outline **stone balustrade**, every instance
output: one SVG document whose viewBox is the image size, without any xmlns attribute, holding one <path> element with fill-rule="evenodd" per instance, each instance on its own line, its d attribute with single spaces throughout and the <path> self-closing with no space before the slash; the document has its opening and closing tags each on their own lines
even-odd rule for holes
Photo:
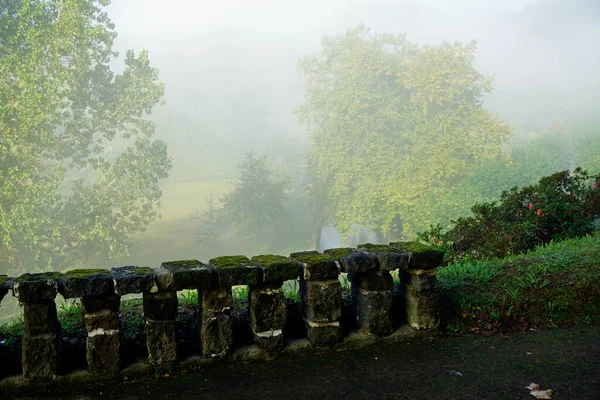
<svg viewBox="0 0 600 400">
<path fill-rule="evenodd" d="M 193 289 L 198 291 L 198 320 L 200 335 L 201 359 L 223 359 L 232 354 L 234 345 L 232 323 L 232 286 L 249 285 L 249 323 L 256 349 L 272 357 L 290 351 L 292 340 L 285 337 L 286 305 L 282 290 L 283 281 L 299 279 L 301 310 L 305 328 L 306 348 L 318 349 L 343 348 L 353 335 L 370 344 L 374 340 L 393 338 L 396 332 L 437 332 L 440 323 L 439 296 L 436 286 L 435 271 L 442 261 L 444 253 L 421 244 L 396 242 L 389 245 L 362 244 L 356 248 L 329 249 L 321 253 L 314 251 L 292 253 L 289 257 L 266 255 L 249 258 L 242 256 L 216 257 L 205 264 L 196 260 L 166 262 L 156 268 L 125 266 L 110 269 L 81 269 L 58 273 L 25 274 L 17 278 L 0 276 L 0 301 L 11 289 L 23 307 L 24 333 L 22 344 L 22 380 L 32 382 L 51 381 L 60 375 L 61 338 L 55 302 L 58 293 L 66 299 L 81 299 L 87 336 L 85 349 L 89 375 L 114 376 L 123 370 L 119 312 L 121 295 L 142 294 L 147 347 L 147 365 L 151 368 L 176 368 L 178 362 L 185 362 L 187 354 L 178 354 L 176 323 L 178 308 L 178 291 Z M 359 332 L 344 335 L 341 323 L 342 311 L 342 289 L 338 278 L 341 272 L 347 273 L 351 286 L 351 307 Z M 393 308 L 393 281 L 390 272 L 398 270 L 403 300 L 400 307 Z M 394 326 L 395 317 L 401 316 L 403 326 Z"/>
</svg>

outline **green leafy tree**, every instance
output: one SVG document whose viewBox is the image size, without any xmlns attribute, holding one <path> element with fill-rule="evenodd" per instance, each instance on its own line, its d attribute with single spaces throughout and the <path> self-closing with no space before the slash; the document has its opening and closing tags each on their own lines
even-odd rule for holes
<svg viewBox="0 0 600 400">
<path fill-rule="evenodd" d="M 113 49 L 114 26 L 103 9 L 109 0 L 0 0 L 0 259 L 9 272 L 78 265 L 96 254 L 115 259 L 128 253 L 128 238 L 158 217 L 156 210 L 162 195 L 157 182 L 167 176 L 170 165 L 165 142 L 153 140 L 154 124 L 145 117 L 162 99 L 164 88 L 158 79 L 158 71 L 150 65 L 147 52 L 142 51 L 136 56 L 133 51 L 126 51 L 123 73 L 115 74 L 110 67 L 117 54 Z"/>
<path fill-rule="evenodd" d="M 490 159 L 501 157 L 501 145 L 510 137 L 511 129 L 482 107 L 482 97 L 492 91 L 492 79 L 481 74 L 473 66 L 475 43 L 464 44 L 458 43 L 419 47 L 407 42 L 404 37 L 385 34 L 372 34 L 363 26 L 357 26 L 340 35 L 323 38 L 321 53 L 300 60 L 299 69 L 306 80 L 306 101 L 299 109 L 299 116 L 311 132 L 312 145 L 309 161 L 314 180 L 313 188 L 323 220 L 332 216 L 339 230 L 346 236 L 355 224 L 377 229 L 389 235 L 411 235 L 433 221 L 435 200 L 459 181 L 465 173 Z"/>
</svg>

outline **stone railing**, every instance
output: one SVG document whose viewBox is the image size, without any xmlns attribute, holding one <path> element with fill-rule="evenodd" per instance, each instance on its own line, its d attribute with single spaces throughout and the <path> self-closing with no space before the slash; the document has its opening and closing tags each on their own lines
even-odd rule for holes
<svg viewBox="0 0 600 400">
<path fill-rule="evenodd" d="M 109 270 L 96 269 L 74 270 L 63 273 L 24 274 L 16 279 L 0 275 L 0 301 L 11 289 L 23 307 L 24 333 L 22 344 L 22 381 L 37 382 L 52 380 L 58 377 L 61 341 L 55 298 L 59 293 L 66 299 L 81 299 L 87 336 L 86 342 L 87 374 L 91 376 L 111 376 L 123 371 L 121 355 L 122 340 L 119 330 L 119 312 L 121 296 L 142 292 L 147 344 L 147 369 L 172 368 L 179 362 L 184 363 L 191 358 L 177 352 L 177 336 L 175 325 L 178 309 L 177 290 L 198 289 L 201 356 L 195 358 L 218 360 L 230 356 L 235 360 L 252 359 L 249 349 L 234 356 L 231 314 L 233 285 L 249 285 L 248 303 L 250 326 L 254 338 L 253 351 L 267 353 L 269 359 L 281 353 L 292 352 L 292 341 L 285 338 L 286 306 L 282 290 L 283 281 L 300 279 L 301 310 L 306 334 L 304 349 L 348 348 L 352 334 L 343 337 L 340 321 L 342 316 L 342 292 L 338 277 L 341 272 L 347 273 L 351 284 L 351 308 L 359 329 L 353 336 L 367 344 L 380 339 L 409 336 L 421 331 L 436 332 L 439 325 L 439 296 L 436 289 L 435 270 L 442 263 L 443 253 L 418 243 L 393 243 L 386 245 L 361 244 L 357 249 L 346 248 L 294 253 L 289 257 L 266 255 L 249 258 L 242 256 L 216 257 L 206 264 L 194 260 L 167 262 L 156 268 L 138 267 L 120 267 Z M 396 270 L 400 273 L 402 300 L 396 310 L 393 306 L 393 281 L 390 272 Z M 404 323 L 394 326 L 394 318 L 399 316 Z"/>
</svg>

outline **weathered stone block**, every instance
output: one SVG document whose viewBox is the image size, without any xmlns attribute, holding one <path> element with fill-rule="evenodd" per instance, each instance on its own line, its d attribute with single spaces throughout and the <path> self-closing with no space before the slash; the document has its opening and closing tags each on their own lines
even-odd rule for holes
<svg viewBox="0 0 600 400">
<path fill-rule="evenodd" d="M 5 295 L 8 293 L 9 289 L 7 286 L 8 279 L 7 275 L 0 275 L 0 302 L 1 302 Z"/>
<path fill-rule="evenodd" d="M 60 273 L 44 273 L 34 274 L 26 273 L 17 278 L 14 285 L 14 293 L 21 303 L 31 303 L 40 302 L 46 300 L 51 300 L 56 297 L 58 285 L 57 282 L 61 275 Z"/>
<path fill-rule="evenodd" d="M 289 257 L 300 262 L 303 266 L 303 274 L 302 278 L 305 280 L 313 280 L 322 281 L 326 280 L 337 279 L 339 274 L 338 267 L 334 259 L 330 256 L 313 251 L 292 253 Z"/>
<path fill-rule="evenodd" d="M 366 273 L 349 275 L 349 280 L 354 284 L 358 285 L 361 289 L 368 290 L 391 290 L 393 286 L 393 279 L 389 271 L 373 271 Z"/>
<path fill-rule="evenodd" d="M 261 348 L 270 352 L 276 352 L 284 348 L 284 337 L 282 329 L 277 329 L 275 330 L 266 331 L 260 332 L 254 332 L 254 338 L 257 345 Z"/>
<path fill-rule="evenodd" d="M 23 307 L 24 319 L 24 328 L 25 334 L 32 336 L 48 333 L 57 333 L 59 330 L 59 324 L 57 318 L 57 312 L 54 300 L 45 300 L 38 303 L 24 303 Z"/>
<path fill-rule="evenodd" d="M 119 311 L 120 305 L 120 296 L 116 294 L 112 294 L 107 296 L 87 296 L 82 298 L 83 306 L 86 313 L 93 313 L 101 311 L 106 309 L 115 312 Z"/>
<path fill-rule="evenodd" d="M 41 381 L 54 379 L 58 375 L 59 355 L 59 335 L 56 333 L 48 333 L 40 335 L 24 335 L 22 341 L 22 356 L 23 380 L 30 380 Z"/>
<path fill-rule="evenodd" d="M 151 268 L 146 267 L 127 266 L 123 267 L 111 268 L 111 274 L 114 280 L 116 293 L 122 296 L 126 294 L 148 292 L 157 292 L 158 288 L 155 281 L 155 276 Z"/>
<path fill-rule="evenodd" d="M 379 262 L 379 268 L 382 270 L 391 271 L 397 269 L 405 269 L 408 265 L 408 254 L 395 247 L 383 245 L 365 244 L 360 244 L 358 249 L 367 253 L 375 256 Z"/>
<path fill-rule="evenodd" d="M 413 269 L 423 269 L 423 270 L 436 268 L 442 264 L 444 256 L 444 251 L 434 247 L 429 246 L 416 242 L 392 242 L 389 246 L 400 249 L 408 253 L 408 268 Z"/>
<path fill-rule="evenodd" d="M 188 289 L 200 289 L 205 290 L 209 289 L 214 285 L 216 278 L 216 271 L 214 267 L 209 265 L 204 264 L 197 260 L 184 260 L 180 261 L 171 261 L 162 263 L 162 267 L 168 272 L 171 283 L 171 287 L 170 290 L 177 291 Z"/>
<path fill-rule="evenodd" d="M 174 320 L 177 316 L 178 299 L 176 292 L 167 292 L 163 293 L 143 293 L 143 308 L 145 317 L 154 320 Z"/>
<path fill-rule="evenodd" d="M 102 374 L 114 374 L 120 371 L 120 341 L 118 331 L 111 331 L 102 333 L 96 332 L 89 334 L 86 340 L 86 357 L 90 372 Z"/>
<path fill-rule="evenodd" d="M 84 316 L 85 325 L 88 332 L 98 331 L 115 330 L 119 330 L 119 325 L 118 312 L 116 312 L 105 309 L 94 313 L 86 313 Z"/>
<path fill-rule="evenodd" d="M 307 321 L 306 324 L 307 337 L 313 346 L 317 347 L 333 345 L 341 340 L 342 333 L 339 322 L 320 323 L 311 321 Z"/>
<path fill-rule="evenodd" d="M 349 274 L 364 273 L 370 271 L 377 270 L 379 267 L 378 261 L 376 257 L 370 254 L 362 252 L 352 248 L 339 248 L 335 249 L 329 249 L 324 251 L 325 254 L 330 256 L 340 263 L 341 271 Z"/>
<path fill-rule="evenodd" d="M 331 322 L 339 320 L 341 316 L 341 286 L 338 279 L 326 281 L 300 281 L 300 293 L 302 300 L 302 308 L 304 313 L 305 319 L 315 322 Z"/>
<path fill-rule="evenodd" d="M 410 269 L 408 270 L 402 271 L 400 276 L 402 284 L 409 287 L 414 290 L 419 291 L 430 290 L 436 287 L 436 269 L 422 270 L 418 270 Z"/>
<path fill-rule="evenodd" d="M 175 324 L 175 320 L 161 321 L 157 321 L 146 319 L 147 344 L 148 354 L 148 362 L 153 365 L 157 365 L 175 361 L 177 358 L 176 341 Z"/>
<path fill-rule="evenodd" d="M 371 291 L 365 290 L 360 290 L 357 296 L 357 313 L 359 325 L 362 330 L 380 336 L 385 336 L 391 334 L 393 330 L 393 323 L 391 311 L 392 299 L 392 292 L 389 290 Z"/>
<path fill-rule="evenodd" d="M 103 269 L 75 269 L 67 272 L 58 279 L 58 290 L 65 299 L 74 298 L 78 298 L 86 296 L 104 296 L 114 294 L 114 283 L 110 271 Z"/>
<path fill-rule="evenodd" d="M 284 326 L 286 318 L 286 309 L 282 289 L 278 286 L 255 286 L 250 288 L 249 299 L 250 325 L 253 332 L 263 332 L 275 330 L 282 330 Z"/>
<path fill-rule="evenodd" d="M 251 261 L 261 266 L 263 270 L 263 282 L 268 283 L 281 283 L 287 280 L 293 280 L 299 278 L 302 273 L 302 264 L 295 260 L 282 256 L 268 254 L 270 255 L 262 255 L 253 257 Z"/>
<path fill-rule="evenodd" d="M 413 328 L 417 330 L 438 328 L 440 323 L 440 316 L 439 293 L 437 290 L 421 291 L 416 291 L 406 287 L 405 292 L 406 315 L 408 324 Z"/>
<path fill-rule="evenodd" d="M 217 280 L 219 286 L 224 287 L 229 287 L 239 285 L 255 285 L 262 282 L 262 268 L 252 262 L 246 256 L 224 256 L 211 259 L 208 263 L 216 268 Z"/>
<path fill-rule="evenodd" d="M 232 342 L 232 326 L 230 318 L 229 311 L 223 312 L 203 311 L 201 313 L 201 327 L 200 331 L 202 354 L 206 357 L 220 356 L 226 354 L 230 349 Z"/>
<path fill-rule="evenodd" d="M 199 289 L 199 301 L 201 310 L 206 311 L 221 312 L 230 310 L 233 304 L 231 288 L 229 287 L 225 287 L 223 288 L 217 288 L 207 291 L 201 292 Z"/>
</svg>

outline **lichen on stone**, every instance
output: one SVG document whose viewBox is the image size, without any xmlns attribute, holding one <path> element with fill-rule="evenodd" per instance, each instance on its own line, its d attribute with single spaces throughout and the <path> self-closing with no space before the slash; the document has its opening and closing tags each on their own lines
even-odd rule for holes
<svg viewBox="0 0 600 400">
<path fill-rule="evenodd" d="M 307 251 L 303 252 L 298 252 L 290 254 L 290 258 L 297 260 L 303 263 L 310 264 L 316 264 L 328 262 L 333 261 L 333 258 L 327 255 L 320 253 L 316 251 Z"/>
<path fill-rule="evenodd" d="M 369 252 L 398 252 L 399 249 L 391 246 L 389 245 L 381 245 L 375 244 L 368 243 L 364 244 L 360 244 L 358 247 L 359 250 L 363 250 Z"/>
<path fill-rule="evenodd" d="M 103 269 L 76 269 L 74 270 L 66 271 L 64 275 L 65 279 L 70 279 L 83 278 L 90 277 L 96 275 L 104 275 L 110 278 L 110 271 Z"/>
<path fill-rule="evenodd" d="M 213 265 L 218 269 L 241 268 L 251 265 L 253 265 L 249 259 L 245 256 L 241 255 L 234 256 L 223 256 L 211 259 L 209 263 Z"/>
<path fill-rule="evenodd" d="M 418 242 L 392 242 L 389 246 L 413 253 L 428 253 L 434 255 L 444 254 L 443 250 L 434 247 L 428 246 Z"/>
<path fill-rule="evenodd" d="M 353 248 L 335 248 L 333 249 L 329 249 L 324 251 L 324 254 L 329 256 L 337 260 L 347 257 L 355 253 L 357 253 L 357 250 Z"/>
<path fill-rule="evenodd" d="M 22 283 L 32 281 L 56 280 L 57 280 L 63 275 L 58 272 L 46 272 L 44 273 L 38 273 L 36 274 L 26 273 L 17 278 L 16 283 Z"/>
<path fill-rule="evenodd" d="M 162 265 L 165 266 L 171 266 L 177 268 L 186 268 L 184 269 L 202 267 L 203 265 L 200 261 L 196 260 L 178 260 L 176 261 L 171 261 L 163 262 Z"/>
</svg>

